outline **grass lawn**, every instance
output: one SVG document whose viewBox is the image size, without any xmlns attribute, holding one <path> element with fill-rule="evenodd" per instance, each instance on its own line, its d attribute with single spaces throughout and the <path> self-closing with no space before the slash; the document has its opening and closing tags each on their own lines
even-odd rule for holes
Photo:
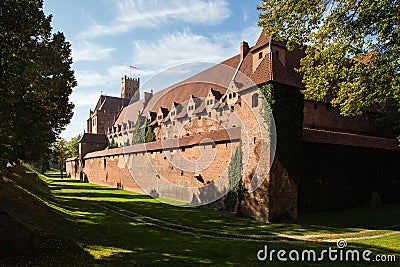
<svg viewBox="0 0 400 267">
<path fill-rule="evenodd" d="M 147 196 L 131 192 L 90 184 L 78 182 L 72 179 L 60 179 L 58 172 L 50 172 L 37 178 L 27 167 L 15 167 L 10 177 L 0 182 L 0 265 L 70 266 L 189 266 L 196 265 L 231 266 L 262 266 L 279 264 L 293 266 L 346 265 L 350 262 L 331 262 L 326 258 L 321 262 L 279 262 L 275 254 L 273 263 L 268 261 L 260 262 L 257 258 L 257 252 L 267 244 L 269 250 L 297 250 L 314 249 L 318 253 L 330 247 L 337 249 L 336 240 L 344 237 L 349 245 L 345 249 L 372 250 L 371 260 L 377 255 L 395 255 L 397 262 L 383 263 L 389 267 L 400 263 L 400 203 L 371 208 L 321 213 L 304 216 L 293 222 L 267 224 L 244 218 L 236 218 L 230 213 L 200 207 L 192 208 L 184 208 L 167 205 Z M 365 266 L 366 262 L 351 262 L 350 266 Z M 378 262 L 371 262 L 367 265 L 375 266 Z"/>
</svg>

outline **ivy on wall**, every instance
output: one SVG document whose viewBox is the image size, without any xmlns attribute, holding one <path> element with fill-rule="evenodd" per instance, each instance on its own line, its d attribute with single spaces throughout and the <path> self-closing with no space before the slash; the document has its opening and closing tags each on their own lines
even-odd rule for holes
<svg viewBox="0 0 400 267">
<path fill-rule="evenodd" d="M 275 154 L 291 177 L 298 183 L 302 170 L 302 158 L 303 149 L 301 139 L 303 128 L 304 97 L 300 90 L 295 88 L 276 84 L 268 84 L 261 87 L 260 89 L 263 100 L 263 107 L 262 114 L 267 124 L 270 124 L 273 116 L 275 122 L 277 146 Z"/>
<path fill-rule="evenodd" d="M 245 187 L 242 178 L 242 146 L 240 142 L 240 145 L 236 148 L 235 152 L 232 156 L 230 163 L 228 167 L 229 188 L 230 190 L 227 195 L 225 199 L 225 208 L 230 211 L 236 211 L 237 217 L 241 214 L 240 210 L 242 201 L 244 196 Z"/>
</svg>

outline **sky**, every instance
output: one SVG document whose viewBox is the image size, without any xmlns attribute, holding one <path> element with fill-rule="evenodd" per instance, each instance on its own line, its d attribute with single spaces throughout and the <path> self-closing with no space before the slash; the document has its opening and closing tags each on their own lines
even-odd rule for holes
<svg viewBox="0 0 400 267">
<path fill-rule="evenodd" d="M 262 29 L 257 26 L 258 16 L 257 6 L 261 0 L 249 0 L 243 1 L 231 0 L 87 0 L 44 0 L 44 11 L 46 15 L 53 14 L 52 25 L 54 32 L 62 31 L 72 46 L 73 67 L 78 85 L 73 90 L 70 100 L 75 104 L 74 115 L 70 123 L 60 136 L 68 140 L 73 137 L 84 132 L 90 109 L 94 108 L 100 95 L 120 96 L 120 80 L 125 75 L 140 78 L 142 86 L 158 73 L 180 64 L 199 62 L 206 62 L 217 63 L 240 53 L 240 41 L 246 41 L 253 47 Z M 130 69 L 131 64 L 138 69 Z"/>
</svg>

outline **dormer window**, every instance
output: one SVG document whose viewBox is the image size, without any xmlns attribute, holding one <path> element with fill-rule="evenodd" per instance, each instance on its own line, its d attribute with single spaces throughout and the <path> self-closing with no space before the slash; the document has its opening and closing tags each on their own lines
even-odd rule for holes
<svg viewBox="0 0 400 267">
<path fill-rule="evenodd" d="M 259 52 L 258 56 L 260 60 L 261 59 L 263 58 L 263 52 Z"/>
<path fill-rule="evenodd" d="M 162 119 L 162 115 L 159 115 L 158 118 L 158 120 L 161 120 Z"/>
<path fill-rule="evenodd" d="M 171 114 L 171 116 L 175 116 L 175 111 L 172 111 Z"/>
</svg>

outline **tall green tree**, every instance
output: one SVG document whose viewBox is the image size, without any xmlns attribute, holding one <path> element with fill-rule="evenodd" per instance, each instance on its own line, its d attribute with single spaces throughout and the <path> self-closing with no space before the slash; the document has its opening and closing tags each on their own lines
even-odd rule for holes
<svg viewBox="0 0 400 267">
<path fill-rule="evenodd" d="M 146 120 L 145 127 L 145 141 L 146 143 L 151 142 L 157 141 L 156 140 L 156 135 L 154 131 L 153 127 L 150 126 L 150 120 Z"/>
<path fill-rule="evenodd" d="M 82 134 L 78 134 L 78 135 L 72 138 L 71 139 L 68 143 L 68 147 L 69 153 L 71 157 L 78 157 L 79 155 L 79 142 L 82 137 Z"/>
<path fill-rule="evenodd" d="M 52 157 L 55 164 L 59 164 L 61 179 L 63 179 L 63 175 L 65 160 L 70 157 L 71 157 L 71 151 L 69 148 L 69 143 L 63 138 L 59 138 L 52 146 Z"/>
<path fill-rule="evenodd" d="M 65 39 L 64 35 L 59 32 L 52 34 L 51 17 L 43 13 L 43 0 L 1 0 L 0 5 L 0 118 L 0 172 L 8 162 L 12 163 L 20 160 L 29 161 L 37 161 L 42 155 L 50 153 L 50 145 L 56 140 L 58 135 L 70 121 L 72 114 L 73 104 L 69 102 L 69 97 L 76 82 L 71 66 L 72 62 L 70 45 Z"/>
<path fill-rule="evenodd" d="M 304 93 L 306 98 L 323 101 L 328 101 L 340 109 L 342 115 L 361 115 L 372 107 L 378 107 L 390 117 L 392 130 L 400 134 L 400 38 L 400 1 L 396 0 L 307 0 L 262 0 L 258 8 L 261 12 L 259 16 L 259 25 L 264 28 L 266 35 L 279 40 L 286 41 L 289 49 L 297 47 L 306 49 L 306 55 L 301 61 L 299 72 L 303 74 L 303 81 L 306 87 Z"/>
<path fill-rule="evenodd" d="M 146 119 L 143 117 L 139 115 L 135 124 L 133 133 L 132 138 L 132 145 L 137 144 L 144 143 L 145 141 L 145 125 Z"/>
</svg>

